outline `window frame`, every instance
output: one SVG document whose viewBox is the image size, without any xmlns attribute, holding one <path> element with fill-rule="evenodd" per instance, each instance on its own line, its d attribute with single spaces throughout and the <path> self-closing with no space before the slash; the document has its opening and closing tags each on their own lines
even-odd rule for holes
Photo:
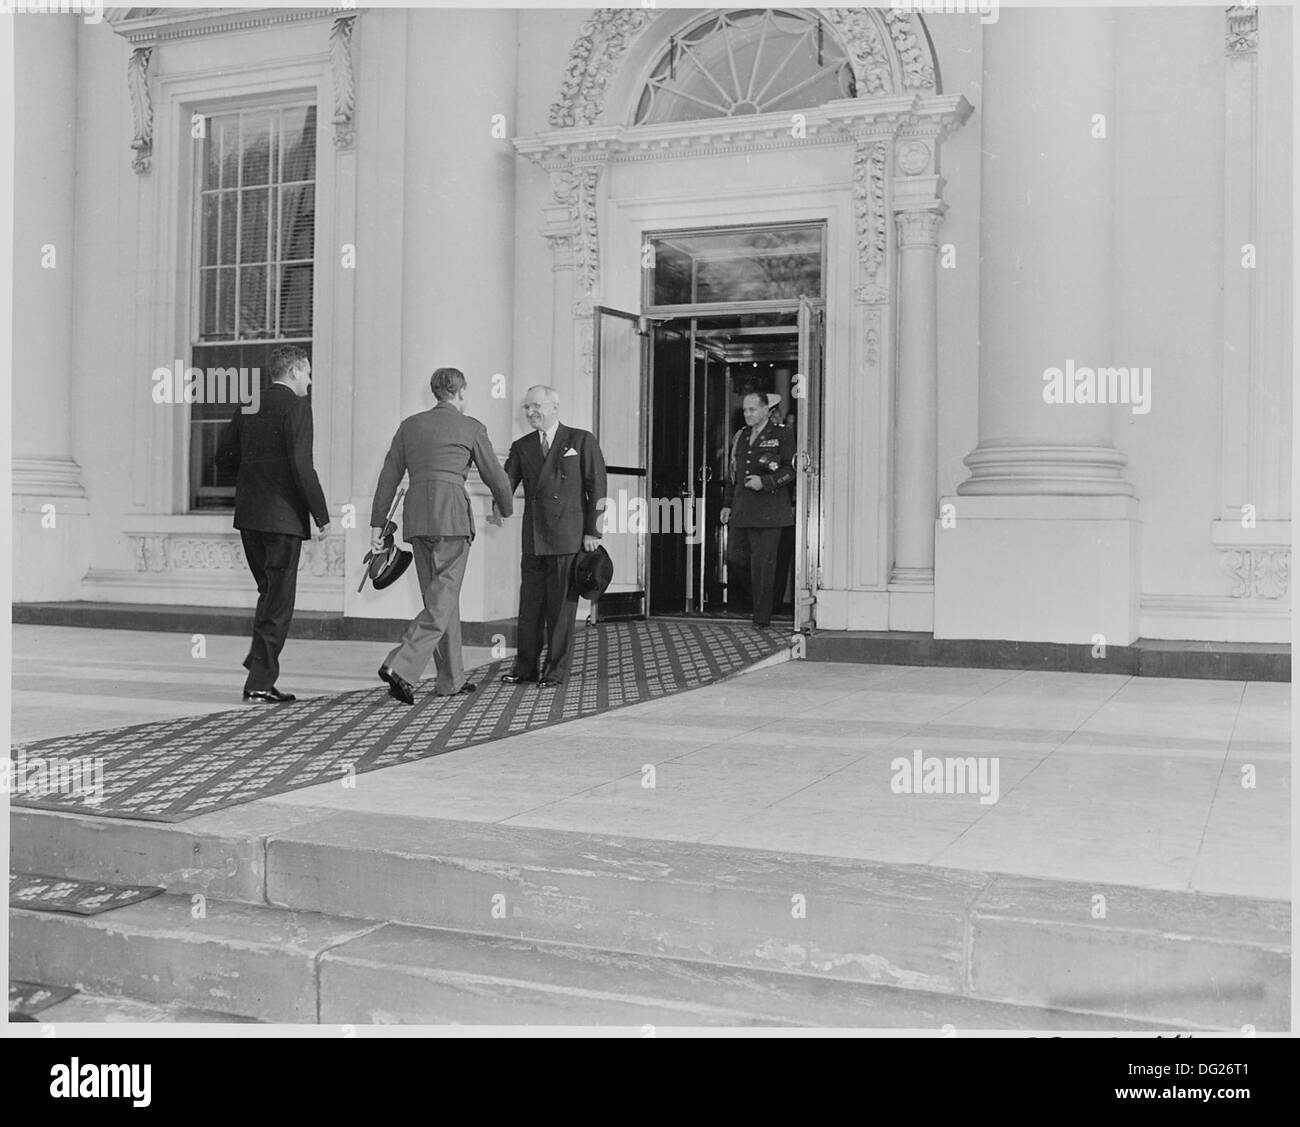
<svg viewBox="0 0 1300 1127">
<path fill-rule="evenodd" d="M 187 367 L 193 365 L 195 349 L 221 346 L 303 344 L 311 356 L 316 357 L 320 293 L 320 192 L 328 149 L 322 144 L 329 125 L 322 126 L 322 100 L 320 89 L 298 86 L 283 90 L 204 100 L 188 106 L 192 120 L 200 114 L 205 120 L 205 143 L 192 145 L 188 171 L 179 192 L 189 199 L 188 261 L 184 265 L 187 290 L 186 315 L 182 338 Z M 233 308 L 235 338 L 229 340 L 201 341 L 202 311 L 204 161 L 212 138 L 211 121 L 217 116 L 306 107 L 316 108 L 313 191 L 312 274 L 312 335 L 239 339 L 239 304 Z M 203 486 L 194 479 L 199 470 L 195 461 L 194 432 L 196 420 L 191 406 L 187 405 L 180 439 L 181 447 L 178 457 L 181 512 L 198 516 L 231 513 L 235 507 L 234 487 Z M 203 496 L 228 499 L 228 503 L 196 504 Z M 243 192 L 241 155 L 238 190 Z M 240 231 L 236 231 L 238 257 Z M 264 377 L 261 384 L 264 388 L 270 377 Z"/>
</svg>

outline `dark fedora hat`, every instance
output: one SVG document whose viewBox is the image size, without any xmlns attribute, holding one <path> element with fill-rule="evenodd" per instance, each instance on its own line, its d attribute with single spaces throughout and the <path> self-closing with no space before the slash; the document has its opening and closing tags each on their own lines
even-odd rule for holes
<svg viewBox="0 0 1300 1127">
<path fill-rule="evenodd" d="M 412 562 L 413 553 L 398 547 L 390 541 L 386 549 L 380 552 L 369 551 L 364 558 L 367 568 L 358 590 L 364 588 L 365 580 L 368 576 L 376 590 L 383 590 L 399 579 Z"/>
<path fill-rule="evenodd" d="M 603 546 L 598 545 L 592 552 L 579 552 L 574 563 L 574 586 L 579 596 L 593 601 L 597 599 L 605 592 L 613 578 L 614 570 L 612 560 Z"/>
</svg>

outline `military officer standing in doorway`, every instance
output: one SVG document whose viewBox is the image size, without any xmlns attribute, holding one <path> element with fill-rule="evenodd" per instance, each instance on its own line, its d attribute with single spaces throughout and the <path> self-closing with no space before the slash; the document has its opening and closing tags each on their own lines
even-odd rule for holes
<svg viewBox="0 0 1300 1127">
<path fill-rule="evenodd" d="M 794 467 L 795 441 L 791 429 L 771 422 L 767 396 L 755 391 L 745 395 L 742 404 L 746 426 L 738 432 L 731 448 L 730 471 L 719 519 L 729 527 L 728 565 L 734 574 L 748 575 L 753 602 L 753 624 L 760 629 L 769 626 L 773 609 L 777 557 L 782 529 L 794 525 L 794 513 L 788 486 L 796 479 Z"/>
</svg>

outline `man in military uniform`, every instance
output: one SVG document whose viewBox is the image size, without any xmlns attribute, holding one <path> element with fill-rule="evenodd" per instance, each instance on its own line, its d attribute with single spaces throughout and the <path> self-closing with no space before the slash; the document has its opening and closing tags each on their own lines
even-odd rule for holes
<svg viewBox="0 0 1300 1127">
<path fill-rule="evenodd" d="M 431 657 L 437 656 L 436 694 L 445 696 L 474 691 L 475 685 L 466 680 L 462 659 L 459 597 L 475 526 L 465 482 L 471 462 L 490 491 L 500 514 L 511 516 L 513 489 L 495 455 L 484 423 L 463 414 L 466 380 L 461 370 L 441 367 L 434 372 L 429 385 L 438 402 L 433 408 L 405 419 L 395 435 L 376 486 L 371 513 L 372 550 L 383 551 L 383 530 L 398 484 L 409 471 L 410 483 L 403 510 L 403 537 L 411 544 L 425 607 L 412 621 L 378 672 L 393 697 L 407 705 L 414 703 L 414 691 Z"/>
<path fill-rule="evenodd" d="M 729 527 L 728 565 L 733 574 L 748 574 L 753 602 L 753 621 L 756 628 L 768 627 L 773 610 L 777 556 L 782 529 L 794 525 L 794 513 L 788 486 L 797 478 L 794 469 L 795 440 L 791 428 L 777 426 L 771 421 L 767 397 L 756 391 L 744 396 L 742 403 L 746 427 L 739 431 L 732 446 L 730 474 L 719 519 Z"/>
</svg>

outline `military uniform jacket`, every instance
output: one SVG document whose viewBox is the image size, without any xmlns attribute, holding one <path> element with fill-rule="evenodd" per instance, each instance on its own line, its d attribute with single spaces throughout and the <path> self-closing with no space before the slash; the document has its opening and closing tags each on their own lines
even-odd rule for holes
<svg viewBox="0 0 1300 1127">
<path fill-rule="evenodd" d="M 600 536 L 598 524 L 607 487 L 605 463 L 595 437 L 589 432 L 559 423 L 546 459 L 542 458 L 540 431 L 535 430 L 515 441 L 510 450 L 505 467 L 512 489 L 523 483 L 525 492 L 522 538 L 522 553 L 532 555 L 565 555 L 581 551 L 583 536 Z"/>
<path fill-rule="evenodd" d="M 309 401 L 282 384 L 272 383 L 263 395 L 258 412 L 246 416 L 238 410 L 222 432 L 216 461 L 222 469 L 236 474 L 234 528 L 244 530 L 291 535 L 306 539 L 310 536 L 309 513 L 319 527 L 329 522 L 328 507 L 313 464 L 313 419 Z"/>
<path fill-rule="evenodd" d="M 392 441 L 375 489 L 370 522 L 372 528 L 382 528 L 404 473 L 411 477 L 402 512 L 402 537 L 408 541 L 417 536 L 463 536 L 473 540 L 475 528 L 471 504 L 465 485 L 471 463 L 491 493 L 504 517 L 513 514 L 512 489 L 492 449 L 486 428 L 478 419 L 465 415 L 452 404 L 441 402 L 433 408 L 403 420 Z"/>
<path fill-rule="evenodd" d="M 732 445 L 730 477 L 724 491 L 723 506 L 731 509 L 729 524 L 734 527 L 791 527 L 795 521 L 789 486 L 796 478 L 793 462 L 796 442 L 792 429 L 768 421 L 751 446 L 749 439 L 752 430 L 747 425 L 739 431 Z M 745 487 L 745 478 L 754 474 L 762 480 L 762 490 L 757 492 Z"/>
</svg>

